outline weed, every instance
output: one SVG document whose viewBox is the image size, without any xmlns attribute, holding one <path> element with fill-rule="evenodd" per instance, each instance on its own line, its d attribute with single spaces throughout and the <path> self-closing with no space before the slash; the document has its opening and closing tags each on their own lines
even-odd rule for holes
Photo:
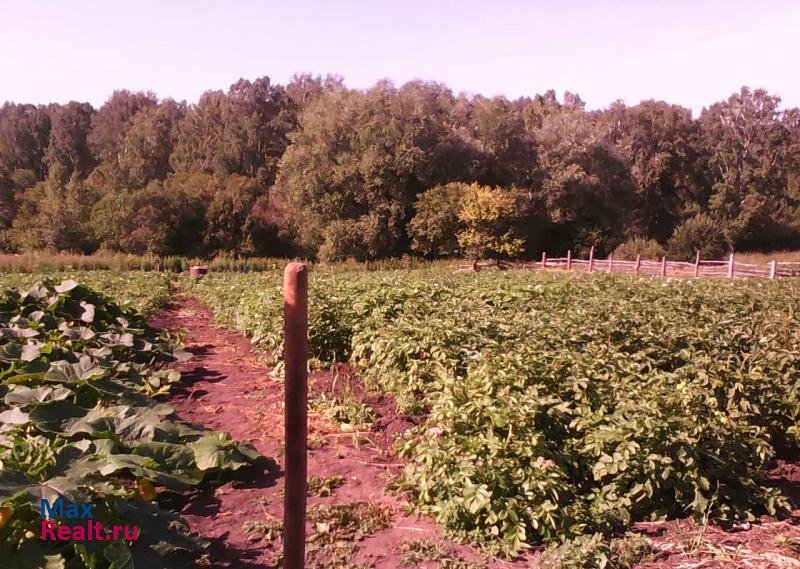
<svg viewBox="0 0 800 569">
<path fill-rule="evenodd" d="M 344 477 L 338 475 L 334 475 L 329 477 L 310 476 L 307 483 L 307 495 L 317 497 L 328 497 L 332 495 L 334 490 L 342 486 L 345 481 Z"/>
<path fill-rule="evenodd" d="M 271 541 L 276 539 L 281 536 L 283 529 L 283 523 L 278 519 L 268 514 L 264 521 L 247 521 L 242 524 L 243 530 L 251 541 L 266 540 Z"/>
<path fill-rule="evenodd" d="M 319 504 L 312 506 L 308 512 L 308 519 L 312 526 L 311 541 L 326 544 L 342 540 L 349 541 L 358 541 L 388 527 L 391 519 L 391 511 L 387 506 L 374 502 L 349 502 L 351 503 L 325 505 Z"/>
</svg>

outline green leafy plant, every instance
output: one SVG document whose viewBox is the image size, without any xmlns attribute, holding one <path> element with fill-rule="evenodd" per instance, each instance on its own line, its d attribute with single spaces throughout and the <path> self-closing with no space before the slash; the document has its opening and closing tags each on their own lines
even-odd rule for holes
<svg viewBox="0 0 800 569">
<path fill-rule="evenodd" d="M 600 534 L 595 534 L 575 538 L 555 547 L 548 549 L 539 559 L 538 566 L 542 569 L 630 569 L 649 558 L 652 549 L 646 537 L 630 533 L 627 537 L 607 540 Z"/>
<path fill-rule="evenodd" d="M 334 475 L 327 477 L 313 476 L 313 475 L 308 478 L 307 485 L 307 492 L 308 496 L 321 497 L 328 497 L 332 495 L 336 489 L 342 486 L 345 481 L 344 477 L 339 475 Z"/>
<path fill-rule="evenodd" d="M 178 420 L 172 408 L 153 399 L 181 378 L 178 372 L 162 369 L 166 364 L 189 356 L 168 332 L 149 326 L 140 313 L 123 307 L 91 289 L 70 280 L 57 283 L 46 279 L 29 289 L 9 289 L 0 298 L 0 506 L 13 514 L 0 530 L 0 560 L 23 567 L 62 566 L 95 568 L 143 565 L 169 568 L 186 566 L 203 554 L 204 541 L 189 532 L 187 524 L 176 514 L 158 506 L 157 487 L 180 492 L 217 479 L 220 473 L 254 463 L 259 457 L 252 447 L 235 444 L 226 433 L 205 431 Z M 90 548 L 79 541 L 57 542 L 36 539 L 40 524 L 40 501 L 62 498 L 72 502 L 93 503 L 96 524 L 138 526 L 139 539 L 98 542 Z"/>
<path fill-rule="evenodd" d="M 581 535 L 611 534 L 637 521 L 689 515 L 698 519 L 751 519 L 763 513 L 786 514 L 788 501 L 763 475 L 780 448 L 797 448 L 800 417 L 800 329 L 794 324 L 800 305 L 800 285 L 795 281 L 660 281 L 609 275 L 577 278 L 564 274 L 522 272 L 462 274 L 433 270 L 311 273 L 311 354 L 328 361 L 350 359 L 370 391 L 393 396 L 401 412 L 418 414 L 420 424 L 400 437 L 397 450 L 409 460 L 400 486 L 414 496 L 417 506 L 443 524 L 451 535 L 510 556 L 539 543 L 558 543 Z M 251 333 L 258 346 L 279 351 L 280 345 L 265 338 L 278 338 L 282 328 L 277 275 L 209 275 L 194 291 L 214 307 L 221 321 Z M 317 338 L 327 331 L 345 347 L 333 351 Z"/>
</svg>

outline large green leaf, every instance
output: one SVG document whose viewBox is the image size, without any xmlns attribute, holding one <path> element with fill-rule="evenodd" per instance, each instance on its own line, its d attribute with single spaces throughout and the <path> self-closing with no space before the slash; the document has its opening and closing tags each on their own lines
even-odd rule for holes
<svg viewBox="0 0 800 569">
<path fill-rule="evenodd" d="M 80 381 L 89 381 L 107 376 L 109 374 L 109 370 L 96 364 L 89 356 L 81 356 L 78 362 L 73 363 L 66 361 L 58 361 L 52 362 L 50 368 L 45 374 L 45 379 L 49 381 L 68 383 L 72 383 Z"/>
</svg>

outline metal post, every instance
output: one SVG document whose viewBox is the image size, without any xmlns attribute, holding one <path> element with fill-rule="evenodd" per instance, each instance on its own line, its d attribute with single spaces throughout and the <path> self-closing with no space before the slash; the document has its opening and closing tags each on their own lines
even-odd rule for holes
<svg viewBox="0 0 800 569">
<path fill-rule="evenodd" d="M 641 255 L 637 253 L 635 264 L 635 274 L 639 274 L 641 265 Z"/>
<path fill-rule="evenodd" d="M 308 269 L 303 263 L 290 263 L 284 271 L 284 352 L 285 374 L 285 485 L 283 545 L 284 549 L 283 569 L 304 569 L 305 556 L 306 491 L 307 477 L 307 370 L 308 348 Z"/>
<path fill-rule="evenodd" d="M 696 250 L 696 256 L 694 268 L 694 277 L 697 278 L 699 277 L 700 265 L 700 261 L 701 255 L 700 250 Z"/>
<path fill-rule="evenodd" d="M 613 263 L 612 254 L 609 254 L 608 259 L 608 271 L 609 273 L 613 272 Z"/>
<path fill-rule="evenodd" d="M 770 262 L 770 267 L 769 278 L 771 279 L 775 279 L 777 274 L 777 262 L 778 261 L 774 260 Z"/>
<path fill-rule="evenodd" d="M 731 279 L 734 277 L 734 264 L 735 262 L 734 257 L 734 253 L 731 253 L 729 259 L 727 277 Z"/>
<path fill-rule="evenodd" d="M 567 253 L 567 259 L 566 263 L 567 263 L 566 267 L 568 272 L 571 271 L 572 259 L 572 252 L 570 248 Z"/>
<path fill-rule="evenodd" d="M 590 249 L 589 255 L 588 266 L 588 272 L 592 272 L 594 259 L 594 247 L 593 245 Z"/>
<path fill-rule="evenodd" d="M 542 270 L 546 269 L 547 256 L 546 251 L 544 251 L 542 252 L 541 261 L 541 266 Z"/>
<path fill-rule="evenodd" d="M 662 256 L 661 271 L 661 277 L 666 277 L 667 265 L 667 260 L 666 256 Z"/>
</svg>

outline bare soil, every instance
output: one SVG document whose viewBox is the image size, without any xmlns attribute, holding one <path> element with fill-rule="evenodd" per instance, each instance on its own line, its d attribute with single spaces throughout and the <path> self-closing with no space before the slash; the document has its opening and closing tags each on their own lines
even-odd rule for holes
<svg viewBox="0 0 800 569">
<path fill-rule="evenodd" d="M 154 326 L 187 330 L 187 348 L 195 355 L 190 361 L 175 365 L 185 378 L 168 400 L 185 421 L 228 432 L 239 442 L 248 442 L 270 460 L 235 476 L 216 489 L 202 488 L 190 495 L 161 494 L 159 499 L 180 507 L 192 530 L 210 539 L 210 557 L 205 564 L 217 568 L 267 568 L 280 566 L 281 539 L 279 523 L 283 515 L 282 443 L 283 439 L 283 385 L 246 337 L 213 323 L 213 311 L 192 297 L 180 296 L 153 320 Z M 515 560 L 496 560 L 485 564 L 476 550 L 443 538 L 441 528 L 429 518 L 412 514 L 406 499 L 391 488 L 405 464 L 392 452 L 395 436 L 415 424 L 411 418 L 397 414 L 392 398 L 365 394 L 354 371 L 347 364 L 309 375 L 309 399 L 343 394 L 369 404 L 381 416 L 376 426 L 370 431 L 343 431 L 320 413 L 309 413 L 309 477 L 342 477 L 341 485 L 327 497 L 309 496 L 309 508 L 339 505 L 370 504 L 385 517 L 374 532 L 366 521 L 354 537 L 342 538 L 327 520 L 307 525 L 309 567 L 351 568 L 440 567 L 536 567 L 537 553 Z M 712 524 L 702 529 L 689 520 L 637 524 L 633 530 L 647 535 L 654 547 L 654 559 L 638 566 L 642 569 L 719 569 L 723 568 L 800 569 L 800 508 L 791 519 L 779 522 L 767 519 L 739 531 L 726 531 Z M 782 461 L 770 475 L 800 507 L 800 461 Z M 424 555 L 413 558 L 407 554 L 410 543 L 434 545 L 439 561 L 423 561 Z"/>
</svg>

